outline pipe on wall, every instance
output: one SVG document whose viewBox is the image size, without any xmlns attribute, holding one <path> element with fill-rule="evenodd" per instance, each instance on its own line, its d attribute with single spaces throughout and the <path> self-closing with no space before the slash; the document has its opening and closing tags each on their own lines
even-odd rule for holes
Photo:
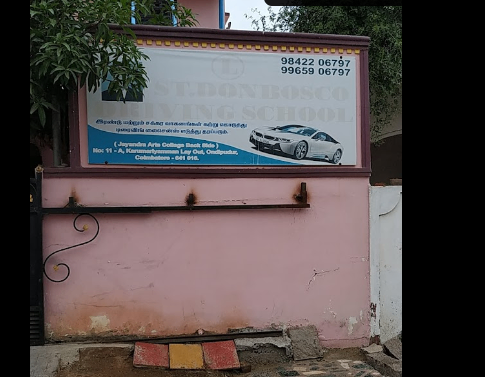
<svg viewBox="0 0 485 377">
<path fill-rule="evenodd" d="M 219 0 L 219 29 L 224 29 L 225 27 L 225 11 L 224 0 Z"/>
</svg>

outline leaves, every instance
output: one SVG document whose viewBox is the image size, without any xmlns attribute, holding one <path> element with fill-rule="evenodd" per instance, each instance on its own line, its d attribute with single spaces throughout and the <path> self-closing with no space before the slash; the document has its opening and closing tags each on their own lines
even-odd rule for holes
<svg viewBox="0 0 485 377">
<path fill-rule="evenodd" d="M 391 122 L 392 118 L 400 109 L 400 100 L 402 96 L 402 6 L 283 6 L 276 14 L 268 7 L 269 16 L 262 16 L 260 12 L 254 9 L 255 16 L 245 16 L 252 21 L 253 29 L 268 31 L 281 31 L 365 36 L 369 36 L 371 40 L 369 48 L 369 76 L 371 127 L 371 141 L 378 144 L 382 133 Z"/>
<path fill-rule="evenodd" d="M 169 7 L 170 15 L 162 13 L 155 15 L 157 0 L 110 0 L 96 1 L 74 0 L 30 0 L 30 98 L 31 130 L 49 132 L 49 128 L 45 127 L 55 102 L 60 104 L 61 110 L 67 108 L 67 93 L 77 89 L 78 85 L 87 85 L 88 90 L 95 90 L 110 76 L 109 90 L 121 98 L 128 88 L 141 92 L 147 86 L 148 78 L 143 62 L 149 58 L 133 43 L 135 35 L 130 28 L 132 17 L 139 23 L 144 18 L 149 18 L 150 22 L 165 25 L 173 25 L 172 15 L 177 21 L 179 26 L 193 26 L 197 23 L 191 11 L 171 0 L 164 2 L 164 6 Z M 109 27 L 113 24 L 121 26 L 124 34 L 117 34 Z"/>
</svg>

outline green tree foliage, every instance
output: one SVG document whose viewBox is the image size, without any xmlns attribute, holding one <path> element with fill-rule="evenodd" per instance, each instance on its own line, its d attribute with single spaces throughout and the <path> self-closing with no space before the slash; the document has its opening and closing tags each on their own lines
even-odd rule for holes
<svg viewBox="0 0 485 377">
<path fill-rule="evenodd" d="M 310 33 L 367 36 L 372 40 L 369 49 L 369 76 L 371 127 L 371 140 L 377 144 L 380 136 L 401 107 L 402 89 L 402 6 L 284 6 L 276 13 L 268 7 L 269 16 L 263 16 L 254 8 L 255 16 L 245 16 L 252 20 L 253 28 L 257 30 L 270 31 L 301 32 Z"/>
<path fill-rule="evenodd" d="M 137 24 L 175 25 L 180 27 L 196 25 L 195 15 L 188 9 L 171 0 L 156 1 L 152 0 L 30 0 L 30 125 L 31 135 L 52 135 L 59 122 L 66 122 L 67 105 L 69 92 L 76 90 L 78 86 L 86 86 L 88 90 L 96 90 L 105 80 L 109 81 L 108 91 L 119 99 L 123 99 L 123 95 L 129 89 L 139 94 L 147 85 L 148 78 L 143 63 L 148 57 L 133 42 L 134 34 L 130 28 L 133 19 Z M 120 25 L 123 32 L 115 32 L 109 25 Z"/>
</svg>

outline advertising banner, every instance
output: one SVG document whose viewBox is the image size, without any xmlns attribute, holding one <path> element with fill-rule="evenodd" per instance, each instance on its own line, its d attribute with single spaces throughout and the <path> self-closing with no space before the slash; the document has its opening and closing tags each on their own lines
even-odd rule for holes
<svg viewBox="0 0 485 377">
<path fill-rule="evenodd" d="M 356 165 L 357 121 L 356 57 L 352 55 L 312 53 L 269 53 L 158 48 L 142 48 L 150 59 L 144 62 L 149 79 L 148 86 L 141 95 L 129 92 L 125 93 L 125 102 L 110 98 L 104 85 L 97 91 L 87 93 L 88 158 L 90 164 L 177 165 L 269 166 L 274 165 Z"/>
</svg>

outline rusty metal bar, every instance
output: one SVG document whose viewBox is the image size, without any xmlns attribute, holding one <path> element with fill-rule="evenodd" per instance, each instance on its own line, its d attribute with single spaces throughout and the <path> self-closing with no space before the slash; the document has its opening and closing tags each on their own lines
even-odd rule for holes
<svg viewBox="0 0 485 377">
<path fill-rule="evenodd" d="M 238 332 L 232 332 L 221 334 L 184 335 L 160 337 L 145 337 L 123 336 L 118 336 L 104 338 L 100 337 L 96 337 L 95 341 L 98 343 L 141 342 L 161 344 L 190 343 L 206 342 L 226 340 L 230 340 L 246 338 L 283 337 L 283 330 L 260 330 L 262 331 Z M 81 343 L 84 342 L 90 342 L 94 340 L 88 339 L 82 340 L 77 340 L 75 341 Z"/>
<path fill-rule="evenodd" d="M 125 213 L 149 213 L 163 211 L 196 211 L 219 210 L 276 209 L 295 209 L 310 208 L 310 204 L 307 201 L 306 183 L 302 181 L 300 193 L 294 197 L 300 203 L 288 204 L 260 204 L 208 205 L 195 205 L 193 194 L 189 194 L 187 201 L 187 205 L 183 206 L 123 206 L 119 207 L 109 206 L 96 206 L 92 207 L 84 206 L 75 203 L 73 197 L 69 197 L 69 202 L 66 207 L 58 208 L 42 208 L 42 212 L 46 214 L 72 214 L 101 213 L 108 214 Z"/>
<path fill-rule="evenodd" d="M 160 211 L 194 211 L 217 210 L 231 210 L 254 209 L 280 209 L 285 208 L 289 209 L 302 208 L 310 208 L 310 204 L 306 203 L 298 203 L 296 204 L 272 204 L 250 205 L 205 205 L 183 206 L 165 206 L 115 207 L 81 207 L 49 208 L 43 208 L 43 213 L 48 214 L 70 214 L 93 213 L 115 214 L 118 213 L 150 213 Z"/>
<path fill-rule="evenodd" d="M 242 332 L 222 334 L 193 335 L 185 336 L 173 336 L 161 338 L 148 338 L 139 341 L 161 344 L 178 343 L 203 342 L 216 341 L 227 340 L 231 340 L 245 338 L 279 337 L 283 336 L 282 329 L 277 331 L 268 331 L 246 332 Z"/>
</svg>

